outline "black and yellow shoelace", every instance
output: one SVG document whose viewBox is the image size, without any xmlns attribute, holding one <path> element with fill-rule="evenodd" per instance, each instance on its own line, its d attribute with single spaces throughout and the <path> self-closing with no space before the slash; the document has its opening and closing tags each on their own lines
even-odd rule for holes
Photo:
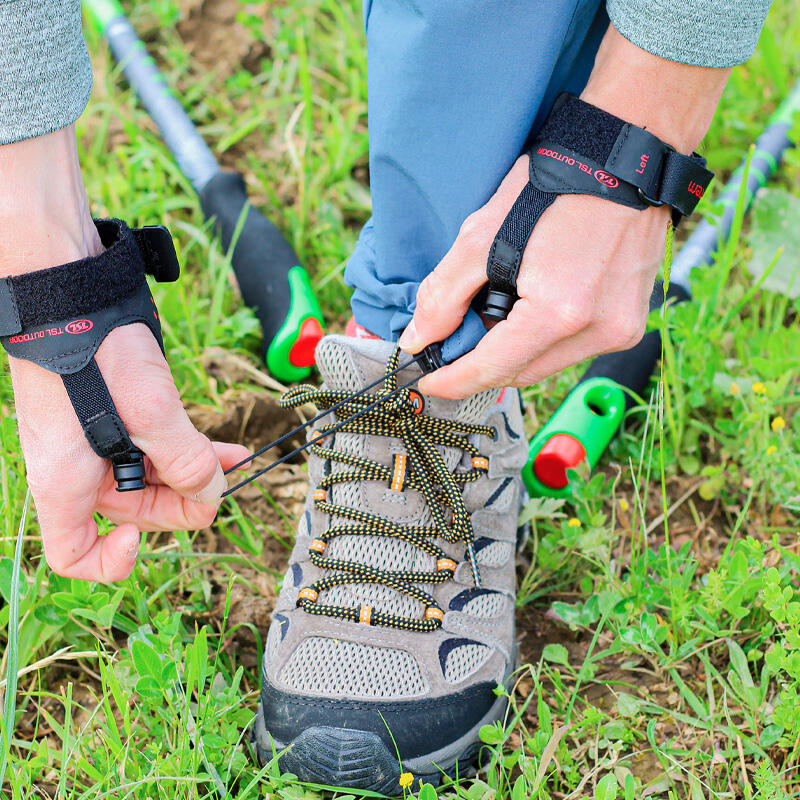
<svg viewBox="0 0 800 800">
<path fill-rule="evenodd" d="M 488 473 L 489 462 L 467 438 L 470 434 L 497 437 L 495 428 L 423 416 L 421 395 L 410 388 L 398 389 L 395 371 L 401 351 L 397 348 L 387 363 L 387 376 L 379 393 L 350 399 L 352 393 L 303 385 L 289 390 L 279 401 L 286 408 L 312 404 L 323 410 L 343 401 L 338 413 L 341 422 L 323 426 L 311 434 L 314 443 L 309 450 L 317 457 L 353 467 L 324 476 L 313 493 L 316 508 L 329 515 L 350 520 L 355 524 L 337 524 L 311 540 L 309 558 L 319 568 L 333 572 L 299 591 L 297 605 L 308 613 L 336 617 L 356 622 L 422 632 L 432 631 L 440 627 L 445 613 L 432 596 L 413 584 L 440 584 L 453 578 L 458 564 L 431 540 L 437 537 L 449 542 L 463 542 L 476 586 L 481 584 L 474 552 L 471 518 L 462 498 L 462 487 Z M 330 502 L 328 492 L 336 484 L 362 481 L 384 482 L 397 491 L 411 489 L 422 494 L 431 510 L 434 524 L 429 527 L 401 525 L 360 510 Z M 387 570 L 324 555 L 328 544 L 334 538 L 348 535 L 371 536 L 402 539 L 435 558 L 435 571 Z M 357 608 L 318 603 L 319 593 L 337 586 L 363 583 L 383 584 L 417 600 L 425 606 L 424 618 L 418 619 L 380 612 L 367 604 Z M 396 438 L 404 442 L 405 454 L 396 454 L 390 467 L 325 446 L 324 440 L 328 431 L 336 424 L 341 432 Z M 436 445 L 461 449 L 472 457 L 472 469 L 451 474 Z M 376 399 L 384 396 L 386 401 L 375 404 Z"/>
</svg>

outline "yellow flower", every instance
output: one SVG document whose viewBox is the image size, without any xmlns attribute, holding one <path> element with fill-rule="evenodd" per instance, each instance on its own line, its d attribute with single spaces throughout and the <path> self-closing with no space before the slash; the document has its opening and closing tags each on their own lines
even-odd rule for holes
<svg viewBox="0 0 800 800">
<path fill-rule="evenodd" d="M 630 507 L 628 502 L 624 497 L 622 498 L 621 498 L 619 502 L 619 506 L 621 511 L 626 512 L 628 511 Z"/>
<path fill-rule="evenodd" d="M 740 389 L 739 385 L 735 382 L 731 382 L 729 389 L 729 393 L 734 396 L 739 395 L 740 393 Z"/>
<path fill-rule="evenodd" d="M 777 452 L 778 449 L 776 445 L 770 445 L 765 451 L 767 456 L 773 455 L 773 454 Z"/>
<path fill-rule="evenodd" d="M 568 523 L 568 527 L 572 528 L 576 528 L 581 527 L 581 523 L 579 519 L 574 517 L 569 519 Z"/>
<path fill-rule="evenodd" d="M 401 788 L 406 789 L 411 787 L 414 781 L 414 775 L 410 772 L 403 772 L 399 778 L 399 784 Z"/>
<path fill-rule="evenodd" d="M 786 424 L 784 418 L 780 416 L 778 416 L 773 419 L 771 423 L 771 427 L 774 432 L 778 432 L 784 429 Z"/>
<path fill-rule="evenodd" d="M 761 382 L 757 382 L 753 384 L 752 389 L 753 393 L 757 395 L 762 395 L 766 394 L 766 386 Z"/>
</svg>

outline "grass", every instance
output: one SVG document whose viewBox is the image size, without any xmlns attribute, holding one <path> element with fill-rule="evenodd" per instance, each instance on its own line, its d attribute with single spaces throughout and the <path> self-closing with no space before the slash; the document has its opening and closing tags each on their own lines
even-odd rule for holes
<svg viewBox="0 0 800 800">
<path fill-rule="evenodd" d="M 796 267 L 800 160 L 795 153 L 783 170 L 769 202 L 786 218 L 756 212 L 714 268 L 697 276 L 693 302 L 670 311 L 662 379 L 650 405 L 634 411 L 595 475 L 581 484 L 573 505 L 537 501 L 527 509 L 533 532 L 521 562 L 518 619 L 523 656 L 506 724 L 483 730 L 488 764 L 478 777 L 439 788 L 411 786 L 414 796 L 498 800 L 533 798 L 749 798 L 763 800 L 800 796 L 800 554 L 800 413 L 798 300 L 755 286 L 747 266 L 754 258 L 763 272 L 781 245 L 787 246 L 772 274 Z M 26 515 L 26 489 L 8 377 L 0 376 L 0 596 L 3 798 L 347 798 L 350 794 L 300 784 L 271 765 L 256 767 L 245 738 L 257 699 L 262 638 L 281 577 L 303 488 L 302 466 L 288 466 L 268 487 L 224 508 L 213 531 L 147 537 L 134 577 L 115 586 L 95 586 L 53 576 L 43 561 L 33 509 Z M 251 196 L 279 225 L 303 256 L 333 328 L 342 327 L 349 301 L 341 270 L 370 207 L 367 183 L 366 68 L 359 2 L 302 0 L 286 4 L 203 3 L 206 14 L 236 15 L 227 27 L 202 24 L 196 2 L 161 1 L 133 6 L 132 17 L 204 134 L 226 165 L 245 172 Z M 173 230 L 187 277 L 175 286 L 156 288 L 170 361 L 184 399 L 203 428 L 259 441 L 250 418 L 271 421 L 275 391 L 259 366 L 257 326 L 230 284 L 226 259 L 203 222 L 198 203 L 96 38 L 91 38 L 96 90 L 78 129 L 86 182 L 97 216 L 115 214 L 137 224 L 162 221 Z M 800 19 L 788 0 L 776 0 L 754 59 L 735 70 L 703 149 L 722 176 L 734 168 L 780 98 L 800 75 Z M 575 368 L 526 391 L 530 434 L 547 418 L 579 373 Z"/>
</svg>

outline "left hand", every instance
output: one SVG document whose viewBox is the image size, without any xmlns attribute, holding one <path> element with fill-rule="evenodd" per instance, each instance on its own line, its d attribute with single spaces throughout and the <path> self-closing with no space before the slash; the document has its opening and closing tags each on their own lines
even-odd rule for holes
<svg viewBox="0 0 800 800">
<path fill-rule="evenodd" d="M 669 208 L 631 209 L 594 196 L 560 195 L 542 215 L 525 250 L 518 277 L 517 290 L 519 297 L 507 319 L 494 326 L 471 352 L 422 379 L 418 387 L 424 393 L 447 398 L 462 398 L 492 387 L 532 385 L 559 370 L 600 353 L 627 349 L 638 343 L 644 333 L 650 295 L 664 251 L 665 235 L 670 214 Z M 413 354 L 429 344 L 446 338 L 459 326 L 473 297 L 486 282 L 486 265 L 490 246 L 506 215 L 528 178 L 528 156 L 521 156 L 488 203 L 468 217 L 450 251 L 420 285 L 414 317 L 400 340 L 400 347 Z"/>
<path fill-rule="evenodd" d="M 541 216 L 524 252 L 517 281 L 518 298 L 507 319 L 494 326 L 471 352 L 419 381 L 420 391 L 441 397 L 462 398 L 491 387 L 531 385 L 576 362 L 606 352 L 623 350 L 637 344 L 644 332 L 654 278 L 663 256 L 665 235 L 670 213 L 667 208 L 630 209 L 601 198 L 581 195 L 560 195 Z M 707 130 L 730 71 L 671 62 L 640 49 L 609 24 L 582 99 L 651 132 L 683 153 L 693 152 Z M 473 297 L 486 282 L 486 267 L 490 246 L 505 217 L 527 181 L 528 156 L 519 157 L 493 197 L 466 220 L 450 251 L 419 287 L 414 317 L 398 343 L 405 352 L 416 353 L 431 343 L 443 340 L 457 329 Z"/>
</svg>

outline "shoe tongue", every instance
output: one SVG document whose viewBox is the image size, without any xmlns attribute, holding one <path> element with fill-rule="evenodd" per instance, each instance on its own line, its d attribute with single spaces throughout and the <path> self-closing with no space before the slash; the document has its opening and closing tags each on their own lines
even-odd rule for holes
<svg viewBox="0 0 800 800">
<path fill-rule="evenodd" d="M 338 335 L 328 335 L 321 340 L 316 350 L 316 363 L 326 386 L 331 389 L 355 392 L 383 376 L 386 371 L 386 362 L 395 350 L 395 343 L 380 339 L 363 339 Z M 489 409 L 498 399 L 501 390 L 490 390 L 459 401 L 430 397 L 425 398 L 425 414 L 434 417 L 454 419 L 467 423 L 479 423 L 484 419 Z M 398 385 L 408 382 L 421 373 L 419 366 L 415 364 L 398 374 Z M 408 361 L 410 356 L 401 353 L 400 363 Z M 380 383 L 371 392 L 381 389 Z"/>
</svg>

